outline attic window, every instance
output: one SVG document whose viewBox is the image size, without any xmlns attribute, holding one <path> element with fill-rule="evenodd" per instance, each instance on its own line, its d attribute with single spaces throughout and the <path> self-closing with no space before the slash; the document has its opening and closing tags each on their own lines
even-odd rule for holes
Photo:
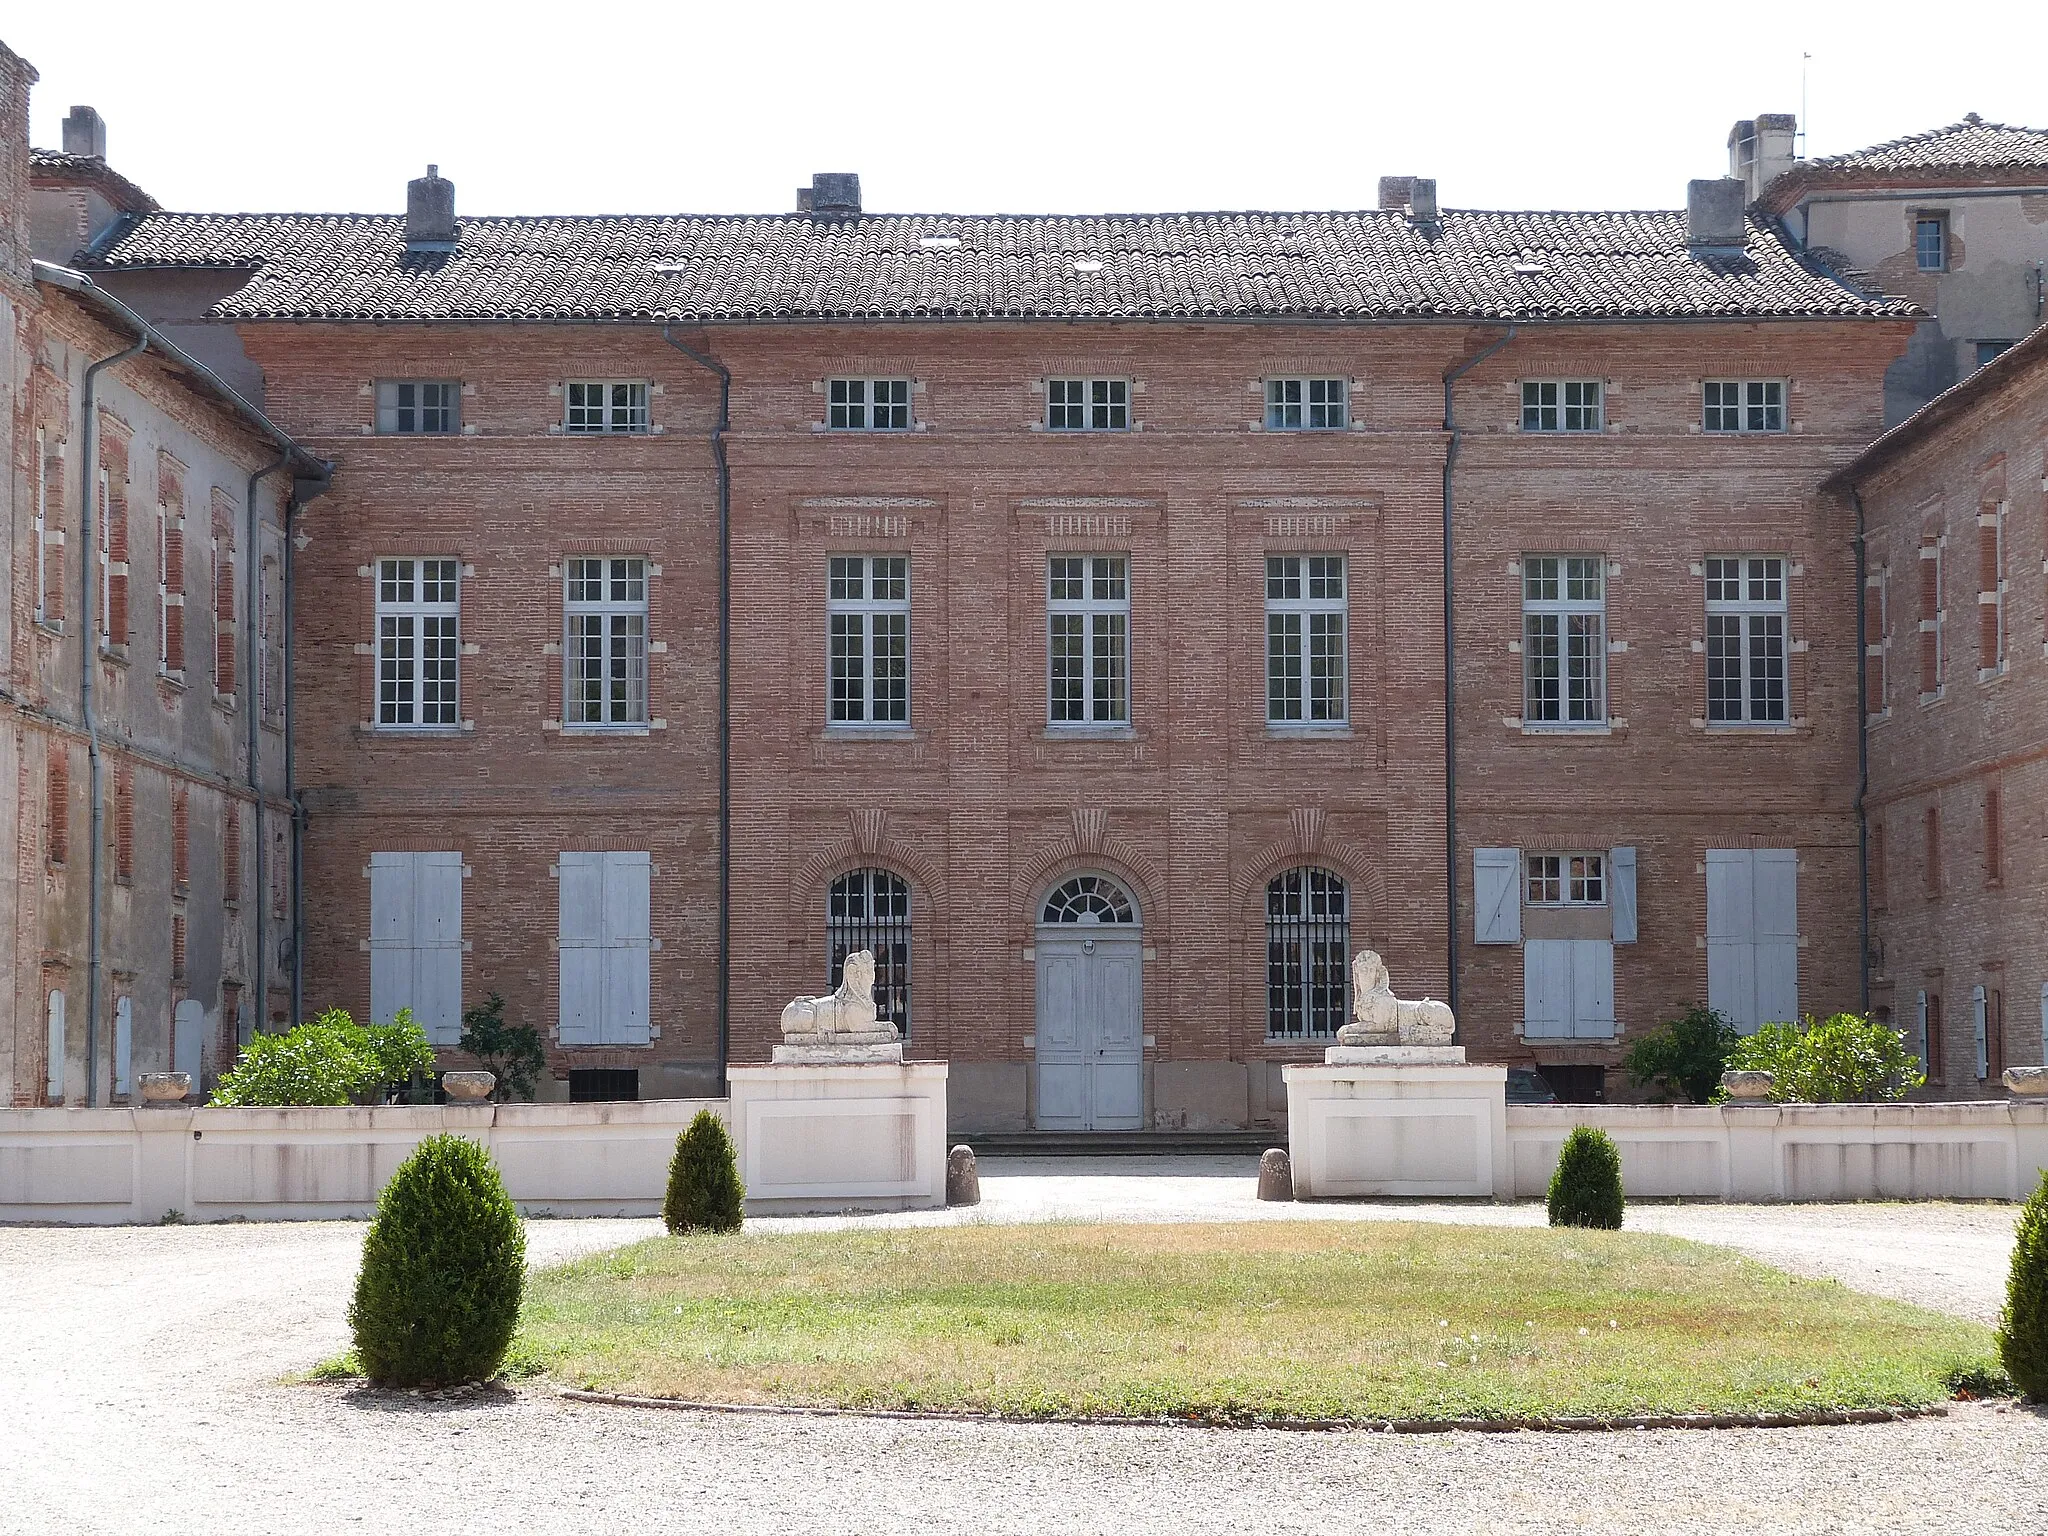
<svg viewBox="0 0 2048 1536">
<path fill-rule="evenodd" d="M 953 235 L 928 235 L 920 237 L 918 244 L 924 249 L 933 250 L 957 248 L 962 243 L 960 237 Z"/>
</svg>

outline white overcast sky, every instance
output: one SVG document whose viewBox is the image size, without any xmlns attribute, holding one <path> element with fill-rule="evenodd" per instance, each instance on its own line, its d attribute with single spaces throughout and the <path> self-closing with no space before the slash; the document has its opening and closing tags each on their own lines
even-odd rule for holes
<svg viewBox="0 0 2048 1536">
<path fill-rule="evenodd" d="M 458 184 L 458 213 L 778 212 L 815 170 L 858 171 L 870 211 L 1072 212 L 1371 207 L 1380 173 L 1435 174 L 1446 207 L 1681 207 L 1686 178 L 1724 174 L 1726 133 L 1736 118 L 1800 108 L 1802 53 L 1810 53 L 1808 153 L 1826 155 L 1949 123 L 1974 110 L 1989 120 L 2048 126 L 2041 4 L 1803 4 L 1796 0 L 1559 0 L 1538 4 L 1165 3 L 1161 0 L 1010 0 L 990 6 L 901 0 L 664 5 L 659 0 L 210 2 L 206 0 L 27 1 L 0 11 L 0 38 L 38 67 L 33 141 L 54 148 L 69 104 L 92 103 L 108 121 L 110 162 L 171 209 L 395 211 L 429 160 Z"/>
</svg>

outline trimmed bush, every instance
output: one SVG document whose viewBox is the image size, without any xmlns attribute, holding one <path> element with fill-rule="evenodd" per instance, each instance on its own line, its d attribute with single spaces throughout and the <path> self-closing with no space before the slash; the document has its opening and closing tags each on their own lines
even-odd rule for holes
<svg viewBox="0 0 2048 1536">
<path fill-rule="evenodd" d="M 487 1380 L 498 1372 L 518 1321 L 525 1266 L 524 1230 L 492 1159 L 478 1143 L 452 1134 L 426 1138 L 396 1171 L 382 1192 L 368 1234 L 348 1316 L 362 1373 L 376 1383 L 400 1386 L 433 1386 Z"/>
<path fill-rule="evenodd" d="M 1548 1219 L 1550 1225 L 1618 1230 L 1623 1226 L 1624 1201 L 1619 1153 L 1612 1139 L 1602 1130 L 1583 1126 L 1574 1128 L 1565 1139 L 1548 1190 Z"/>
<path fill-rule="evenodd" d="M 745 1190 L 738 1171 L 734 1146 L 722 1120 L 710 1110 L 700 1110 L 678 1139 L 671 1163 L 662 1216 L 670 1233 L 677 1235 L 695 1231 L 730 1232 L 741 1229 Z"/>
<path fill-rule="evenodd" d="M 2048 1172 L 2044 1172 L 2040 1185 L 2024 1205 L 2018 1225 L 2007 1290 L 1998 1333 L 1999 1354 L 2006 1371 L 2019 1391 L 2034 1401 L 2048 1403 Z"/>
<path fill-rule="evenodd" d="M 300 1106 L 338 1106 L 380 1099 L 387 1088 L 434 1069 L 434 1051 L 409 1009 L 399 1009 L 389 1025 L 362 1027 L 343 1009 L 328 1010 L 282 1034 L 258 1033 L 243 1047 L 236 1065 L 223 1074 L 211 1102 L 215 1105 L 275 1107 Z"/>
<path fill-rule="evenodd" d="M 1906 1046 L 1902 1033 L 1859 1014 L 1838 1013 L 1821 1020 L 1809 1015 L 1800 1023 L 1764 1023 L 1755 1033 L 1738 1041 L 1727 1057 L 1727 1069 L 1770 1071 L 1774 1080 L 1772 1098 L 1778 1102 L 1833 1103 L 1897 1101 L 1924 1082 L 1923 1065 Z"/>
</svg>

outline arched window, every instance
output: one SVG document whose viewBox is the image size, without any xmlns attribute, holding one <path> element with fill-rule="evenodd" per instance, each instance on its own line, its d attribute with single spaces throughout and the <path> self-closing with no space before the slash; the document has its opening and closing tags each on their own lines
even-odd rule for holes
<svg viewBox="0 0 2048 1536">
<path fill-rule="evenodd" d="M 1047 924 L 1137 924 L 1136 910 L 1130 897 L 1118 883 L 1106 876 L 1086 874 L 1073 877 L 1049 893 L 1042 908 L 1040 921 Z"/>
<path fill-rule="evenodd" d="M 876 965 L 873 995 L 879 1019 L 893 1022 L 907 1039 L 909 1031 L 911 916 L 910 886 L 901 877 L 883 868 L 854 869 L 834 880 L 829 887 L 827 918 L 828 956 L 827 990 L 835 990 L 841 984 L 843 963 L 847 955 L 865 948 L 874 953 Z"/>
<path fill-rule="evenodd" d="M 1326 868 L 1304 867 L 1284 871 L 1267 885 L 1268 1001 L 1268 1035 L 1269 1039 L 1332 1038 L 1349 1014 L 1349 897 L 1344 879 Z"/>
</svg>

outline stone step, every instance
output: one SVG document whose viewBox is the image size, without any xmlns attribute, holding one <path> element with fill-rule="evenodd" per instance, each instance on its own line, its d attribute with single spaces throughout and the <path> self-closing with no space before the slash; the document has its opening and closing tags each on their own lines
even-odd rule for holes
<svg viewBox="0 0 2048 1536">
<path fill-rule="evenodd" d="M 1284 1128 L 1257 1130 L 1173 1131 L 1093 1131 L 957 1132 L 949 1134 L 949 1142 L 971 1146 L 977 1158 L 1091 1156 L 1240 1155 L 1255 1156 L 1272 1146 L 1286 1146 L 1287 1134 Z"/>
</svg>

